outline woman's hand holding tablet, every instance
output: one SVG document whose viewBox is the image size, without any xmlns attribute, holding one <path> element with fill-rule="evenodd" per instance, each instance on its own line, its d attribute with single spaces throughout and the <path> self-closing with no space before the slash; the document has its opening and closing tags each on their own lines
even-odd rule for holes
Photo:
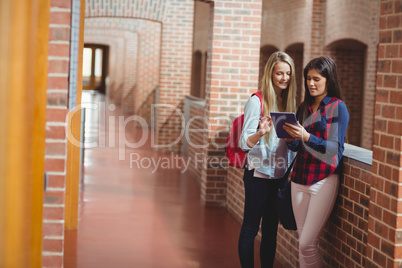
<svg viewBox="0 0 402 268">
<path fill-rule="evenodd" d="M 270 113 L 272 120 L 278 138 L 293 139 L 294 139 L 284 128 L 285 123 L 288 123 L 293 125 L 298 126 L 298 123 L 296 118 L 295 113 L 285 112 L 272 112 Z"/>
</svg>

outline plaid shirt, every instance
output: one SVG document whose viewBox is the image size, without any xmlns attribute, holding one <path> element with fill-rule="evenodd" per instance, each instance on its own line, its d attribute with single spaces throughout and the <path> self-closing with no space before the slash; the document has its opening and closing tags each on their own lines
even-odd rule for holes
<svg viewBox="0 0 402 268">
<path fill-rule="evenodd" d="M 327 177 L 333 173 L 339 173 L 338 167 L 343 154 L 345 137 L 349 116 L 346 106 L 342 101 L 335 97 L 326 96 L 322 101 L 316 113 L 313 113 L 311 105 L 309 108 L 309 114 L 303 125 L 306 131 L 310 133 L 310 138 L 309 142 L 304 142 L 297 140 L 287 144 L 290 149 L 298 152 L 296 161 L 294 165 L 292 177 L 293 182 L 305 185 L 311 185 Z"/>
</svg>

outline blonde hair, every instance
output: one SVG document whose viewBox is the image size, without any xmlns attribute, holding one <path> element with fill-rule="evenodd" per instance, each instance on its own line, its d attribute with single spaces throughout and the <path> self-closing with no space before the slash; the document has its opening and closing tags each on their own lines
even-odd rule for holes
<svg viewBox="0 0 402 268">
<path fill-rule="evenodd" d="M 272 80 L 274 69 L 277 63 L 282 62 L 287 63 L 290 67 L 291 72 L 289 85 L 286 89 L 281 92 L 282 102 L 283 100 L 282 107 L 284 107 L 286 112 L 295 112 L 296 108 L 295 106 L 296 88 L 296 79 L 294 63 L 292 58 L 287 54 L 283 52 L 279 51 L 272 54 L 267 61 L 266 66 L 265 64 L 264 72 L 261 83 L 261 89 L 263 102 L 264 112 L 264 116 L 268 115 L 273 112 L 276 104 L 276 96 Z M 264 136 L 264 140 L 269 148 L 269 138 L 273 131 L 271 131 Z"/>
</svg>

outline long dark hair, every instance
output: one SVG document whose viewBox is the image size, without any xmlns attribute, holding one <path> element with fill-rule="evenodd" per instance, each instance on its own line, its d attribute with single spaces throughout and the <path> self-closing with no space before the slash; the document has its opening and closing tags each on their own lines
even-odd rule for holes
<svg viewBox="0 0 402 268">
<path fill-rule="evenodd" d="M 305 90 L 304 101 L 301 105 L 298 115 L 298 119 L 302 124 L 307 117 L 308 111 L 308 107 L 311 106 L 314 101 L 314 97 L 311 96 L 308 88 L 307 75 L 310 70 L 314 69 L 322 76 L 326 78 L 327 96 L 335 97 L 342 100 L 341 88 L 339 78 L 337 71 L 337 67 L 333 59 L 327 56 L 321 56 L 313 59 L 305 66 L 304 71 L 304 84 Z"/>
</svg>

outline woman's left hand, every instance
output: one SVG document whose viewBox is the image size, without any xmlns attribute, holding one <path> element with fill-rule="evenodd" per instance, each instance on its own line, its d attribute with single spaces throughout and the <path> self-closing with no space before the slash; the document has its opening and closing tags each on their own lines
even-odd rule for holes
<svg viewBox="0 0 402 268">
<path fill-rule="evenodd" d="M 298 122 L 298 126 L 288 123 L 286 123 L 283 127 L 285 130 L 286 131 L 295 139 L 301 140 L 305 142 L 308 142 L 310 138 L 310 133 L 308 133 L 302 125 Z"/>
</svg>

